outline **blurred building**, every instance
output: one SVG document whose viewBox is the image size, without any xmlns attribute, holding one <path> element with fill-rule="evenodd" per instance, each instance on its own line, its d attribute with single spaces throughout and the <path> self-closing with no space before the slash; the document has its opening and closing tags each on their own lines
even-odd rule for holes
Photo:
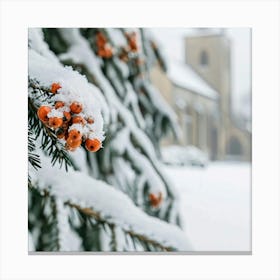
<svg viewBox="0 0 280 280">
<path fill-rule="evenodd" d="M 220 32 L 207 32 L 207 30 L 203 30 L 199 33 L 191 36 L 187 36 L 184 41 L 185 47 L 185 63 L 173 61 L 169 61 L 167 74 L 163 72 L 157 66 L 153 69 L 151 74 L 153 82 L 159 88 L 166 99 L 177 113 L 183 133 L 179 143 L 182 145 L 193 145 L 208 153 L 211 159 L 216 160 L 222 160 L 230 158 L 234 158 L 238 160 L 251 160 L 251 136 L 250 125 L 245 124 L 241 121 L 236 121 L 239 117 L 232 114 L 231 105 L 231 78 L 230 55 L 230 40 Z"/>
</svg>

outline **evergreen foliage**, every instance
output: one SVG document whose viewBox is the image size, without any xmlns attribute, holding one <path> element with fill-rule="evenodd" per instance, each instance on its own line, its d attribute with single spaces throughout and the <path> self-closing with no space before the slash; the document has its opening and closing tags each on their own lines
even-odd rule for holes
<svg viewBox="0 0 280 280">
<path fill-rule="evenodd" d="M 40 57 L 53 64 L 54 69 L 64 69 L 76 75 L 83 75 L 86 79 L 80 81 L 93 91 L 92 98 L 99 104 L 104 123 L 105 139 L 102 143 L 103 148 L 95 153 L 89 152 L 84 135 L 81 139 L 77 150 L 73 153 L 66 144 L 73 120 L 74 113 L 63 139 L 58 138 L 61 128 L 52 127 L 41 120 L 38 114 L 39 106 L 56 104 L 59 95 L 53 93 L 51 85 L 47 86 L 42 80 L 29 76 L 28 121 L 29 197 L 29 231 L 32 237 L 36 251 L 171 251 L 180 249 L 170 245 L 173 237 L 166 241 L 145 232 L 145 224 L 142 230 L 129 225 L 120 224 L 113 216 L 107 216 L 94 205 L 86 205 L 75 200 L 63 199 L 63 195 L 58 196 L 53 185 L 37 175 L 45 169 L 50 170 L 48 176 L 55 176 L 51 168 L 61 174 L 59 179 L 63 182 L 64 177 L 76 172 L 93 178 L 92 189 L 96 188 L 100 181 L 112 186 L 115 191 L 123 193 L 132 203 L 131 213 L 121 213 L 125 216 L 133 213 L 134 209 L 141 209 L 144 218 L 148 215 L 155 218 L 155 223 L 160 220 L 170 225 L 170 231 L 178 230 L 181 225 L 176 192 L 162 170 L 160 160 L 160 141 L 167 135 L 172 134 L 176 137 L 178 129 L 175 115 L 152 84 L 149 76 L 152 68 L 158 63 L 165 72 L 166 66 L 159 48 L 147 29 L 105 29 L 101 28 L 61 29 L 46 28 L 42 29 L 29 29 L 29 52 L 33 51 Z M 111 201 L 112 204 L 117 204 L 121 212 L 122 206 L 119 201 Z M 32 68 L 34 58 L 29 63 Z M 50 76 L 47 70 L 43 75 Z M 80 185 L 74 186 L 79 191 Z M 104 199 L 102 195 L 100 208 Z M 83 118 L 84 114 L 77 114 Z M 48 161 L 52 167 L 46 165 Z M 74 84 L 69 90 L 74 89 Z M 69 77 L 69 83 L 73 82 Z"/>
</svg>

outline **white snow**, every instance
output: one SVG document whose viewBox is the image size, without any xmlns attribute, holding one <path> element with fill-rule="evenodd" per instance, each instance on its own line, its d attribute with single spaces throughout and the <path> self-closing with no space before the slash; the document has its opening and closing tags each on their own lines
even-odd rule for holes
<svg viewBox="0 0 280 280">
<path fill-rule="evenodd" d="M 119 71 L 120 69 L 121 74 L 124 79 L 127 79 L 129 75 L 129 69 L 128 65 L 117 57 L 116 58 L 114 55 L 113 60 L 115 64 L 118 68 Z"/>
<path fill-rule="evenodd" d="M 109 183 L 115 187 L 116 187 L 125 192 L 127 192 L 132 186 L 136 188 L 138 186 L 135 186 L 136 173 L 132 168 L 130 162 L 126 160 L 122 157 L 116 157 L 112 158 L 112 165 L 114 176 L 111 176 L 110 179 Z"/>
<path fill-rule="evenodd" d="M 225 162 L 218 162 L 216 163 L 210 163 L 207 168 L 187 167 L 166 167 L 165 169 L 169 176 L 174 182 L 178 190 L 181 200 L 181 210 L 184 218 L 185 230 L 195 251 L 207 252 L 228 251 L 251 251 L 251 166 L 249 163 Z"/>
<path fill-rule="evenodd" d="M 29 230 L 28 232 L 28 251 L 30 252 L 35 251 L 35 247 L 32 235 Z"/>
<path fill-rule="evenodd" d="M 119 226 L 115 226 L 114 228 L 114 232 L 116 241 L 117 248 L 115 249 L 118 251 L 124 251 L 125 247 L 126 247 L 126 243 L 125 236 L 123 231 Z"/>
<path fill-rule="evenodd" d="M 73 124 L 69 127 L 68 131 L 70 132 L 72 130 L 76 130 L 82 133 L 84 133 L 84 126 L 82 124 L 76 123 L 74 124 Z"/>
<path fill-rule="evenodd" d="M 162 155 L 162 159 L 164 163 L 172 165 L 188 165 L 205 166 L 208 161 L 208 155 L 198 148 L 194 146 L 187 146 L 170 145 L 172 146 L 168 146 L 161 148 Z"/>
<path fill-rule="evenodd" d="M 50 118 L 52 117 L 56 117 L 61 118 L 63 117 L 63 112 L 61 110 L 53 109 L 46 115 Z"/>
<path fill-rule="evenodd" d="M 68 131 L 69 133 L 71 130 L 75 130 L 79 131 L 87 140 L 87 138 L 94 139 L 94 138 L 101 139 L 104 137 L 100 135 L 94 131 L 94 124 L 88 124 L 88 123 L 84 125 L 80 124 L 71 124 L 73 125 L 69 126 Z"/>
<path fill-rule="evenodd" d="M 28 43 L 30 48 L 31 48 L 40 54 L 48 58 L 49 59 L 54 63 L 60 64 L 59 63 L 59 61 L 57 57 L 54 53 L 50 51 L 48 44 L 44 41 L 44 37 L 43 32 L 41 28 L 29 28 L 28 31 Z"/>
<path fill-rule="evenodd" d="M 212 99 L 217 99 L 219 95 L 218 94 L 216 90 L 215 90 L 188 65 L 182 62 L 174 61 L 176 60 L 172 60 L 168 61 L 168 70 L 167 74 L 168 76 L 174 84 L 178 86 L 191 91 L 195 93 L 206 97 Z"/>
<path fill-rule="evenodd" d="M 134 168 L 139 171 L 148 183 L 150 193 L 157 193 L 161 192 L 164 198 L 166 195 L 166 190 L 164 185 L 160 177 L 154 169 L 150 161 L 142 154 L 134 148 L 129 140 L 129 128 L 124 128 L 119 132 L 117 137 L 112 141 L 112 149 L 120 154 L 120 156 L 124 156 L 125 151 L 129 159 L 132 163 Z"/>
<path fill-rule="evenodd" d="M 119 28 L 107 28 L 106 30 L 108 34 L 108 35 L 114 44 L 115 45 L 119 47 L 120 46 L 125 46 L 127 45 L 127 41 L 122 32 Z"/>
<path fill-rule="evenodd" d="M 56 210 L 58 229 L 58 233 L 59 251 L 80 251 L 82 242 L 80 238 L 76 232 L 71 229 L 68 219 L 69 214 L 68 213 L 69 209 L 64 205 L 64 200 L 63 202 L 60 198 L 56 198 L 55 202 L 56 204 Z"/>
<path fill-rule="evenodd" d="M 30 172 L 33 185 L 37 185 L 41 189 L 48 189 L 52 195 L 64 202 L 70 202 L 86 208 L 88 207 L 94 209 L 102 218 L 127 231 L 131 230 L 150 239 L 155 240 L 165 246 L 170 246 L 180 251 L 191 251 L 192 249 L 187 237 L 177 226 L 169 224 L 159 219 L 150 216 L 143 212 L 140 208 L 136 207 L 127 195 L 115 189 L 104 182 L 96 180 L 81 172 L 70 170 L 67 172 L 57 166 L 52 166 L 49 159 L 42 154 L 40 155 L 42 168 L 35 172 Z"/>
</svg>

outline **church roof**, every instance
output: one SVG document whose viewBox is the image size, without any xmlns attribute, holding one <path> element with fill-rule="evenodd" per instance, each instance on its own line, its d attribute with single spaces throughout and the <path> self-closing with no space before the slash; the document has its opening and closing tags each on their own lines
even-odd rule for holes
<svg viewBox="0 0 280 280">
<path fill-rule="evenodd" d="M 189 90 L 193 92 L 211 99 L 218 99 L 219 95 L 217 91 L 210 86 L 207 82 L 188 65 L 185 63 L 179 62 L 172 60 L 171 59 L 168 63 L 168 69 L 167 74 L 169 78 L 173 84 L 182 88 Z"/>
</svg>

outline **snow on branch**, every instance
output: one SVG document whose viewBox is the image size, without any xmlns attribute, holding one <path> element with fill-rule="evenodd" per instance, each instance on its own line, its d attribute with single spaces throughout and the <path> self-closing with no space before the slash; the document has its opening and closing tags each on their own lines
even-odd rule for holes
<svg viewBox="0 0 280 280">
<path fill-rule="evenodd" d="M 133 117 L 130 112 L 123 104 L 119 99 L 111 85 L 102 72 L 100 68 L 100 61 L 91 49 L 87 41 L 79 34 L 79 30 L 73 29 L 62 29 L 60 33 L 67 42 L 70 46 L 69 50 L 64 54 L 60 55 L 60 58 L 63 60 L 71 59 L 73 62 L 82 64 L 86 66 L 91 75 L 93 75 L 98 85 L 102 90 L 111 109 L 117 113 L 119 117 L 125 125 L 125 126 L 129 128 L 135 139 L 141 147 L 143 151 L 152 161 L 156 161 L 156 155 L 152 144 L 149 139 L 143 131 L 139 129 Z"/>
<path fill-rule="evenodd" d="M 41 28 L 29 28 L 28 33 L 28 42 L 29 48 L 33 49 L 33 50 L 49 59 L 54 63 L 58 64 L 60 63 L 58 58 L 56 56 L 49 48 L 48 44 L 44 41 L 44 37 L 43 32 Z"/>
<path fill-rule="evenodd" d="M 180 230 L 177 226 L 169 224 L 163 221 L 148 215 L 139 208 L 135 206 L 128 196 L 102 181 L 96 180 L 78 171 L 70 170 L 67 172 L 61 169 L 57 166 L 52 166 L 48 159 L 42 155 L 42 168 L 35 172 L 31 172 L 32 184 L 37 186 L 41 190 L 46 190 L 52 195 L 63 202 L 96 219 L 107 223 L 111 225 L 119 227 L 131 236 L 134 236 L 143 241 L 148 242 L 167 251 L 190 251 L 191 247 L 184 232 Z"/>
<path fill-rule="evenodd" d="M 54 117 L 62 118 L 65 111 L 69 112 L 69 108 L 74 104 L 79 104 L 83 107 L 82 112 L 76 112 L 81 117 L 85 118 L 90 118 L 95 121 L 92 123 L 87 123 L 86 125 L 74 124 L 68 130 L 77 129 L 84 135 L 92 139 L 98 139 L 101 143 L 104 139 L 103 120 L 101 113 L 101 107 L 98 98 L 95 98 L 96 94 L 99 90 L 94 86 L 89 84 L 86 78 L 75 71 L 70 67 L 64 67 L 44 57 L 33 50 L 29 50 L 29 78 L 50 93 L 49 98 L 44 100 L 47 106 L 53 103 L 53 108 L 57 101 L 63 103 L 62 107 L 55 109 L 54 107 L 47 115 L 49 118 Z M 37 92 L 31 91 L 29 97 L 37 102 L 39 101 L 39 95 Z M 59 87 L 56 94 L 51 94 L 53 85 L 58 85 Z M 43 105 L 42 103 L 37 105 Z"/>
<path fill-rule="evenodd" d="M 153 146 L 149 138 L 138 126 L 134 118 L 129 110 L 120 100 L 109 82 L 101 70 L 101 62 L 91 49 L 89 44 L 85 38 L 80 33 L 78 29 L 61 29 L 60 33 L 70 46 L 67 52 L 59 56 L 61 60 L 71 60 L 75 63 L 84 65 L 92 76 L 102 91 L 109 105 L 110 111 L 114 118 L 118 117 L 129 130 L 134 141 L 141 150 L 141 153 L 145 155 L 151 162 L 156 171 L 169 189 L 169 193 L 172 198 L 178 199 L 177 191 L 176 190 L 162 172 Z M 154 101 L 159 98 L 158 94 L 154 90 L 151 92 L 149 91 L 152 96 Z M 164 105 L 165 114 L 172 115 L 166 105 Z M 120 146 L 126 145 L 127 142 L 119 142 Z"/>
<path fill-rule="evenodd" d="M 77 251 L 81 250 L 81 240 L 78 235 L 74 230 L 72 230 L 68 221 L 68 209 L 65 204 L 64 206 L 64 201 L 59 198 L 55 199 L 57 221 L 58 231 L 58 235 L 59 251 Z"/>
<path fill-rule="evenodd" d="M 180 130 L 177 121 L 177 117 L 175 113 L 167 102 L 162 97 L 159 91 L 148 81 L 144 80 L 140 80 L 138 85 L 137 86 L 141 88 L 142 87 L 149 97 L 151 101 L 158 111 L 161 112 L 161 115 L 165 116 L 170 120 L 171 126 L 173 129 L 176 136 L 177 138 L 180 132 L 178 131 Z"/>
<path fill-rule="evenodd" d="M 125 153 L 135 167 L 143 176 L 147 182 L 149 186 L 149 191 L 152 193 L 162 192 L 160 193 L 164 196 L 166 196 L 166 191 L 163 183 L 160 177 L 157 173 L 148 159 L 136 149 L 134 149 L 129 138 L 130 137 L 129 128 L 124 128 L 119 131 L 116 137 L 112 142 L 112 146 L 113 150 L 121 156 L 124 156 Z M 121 145 L 118 143 L 124 143 Z"/>
</svg>

